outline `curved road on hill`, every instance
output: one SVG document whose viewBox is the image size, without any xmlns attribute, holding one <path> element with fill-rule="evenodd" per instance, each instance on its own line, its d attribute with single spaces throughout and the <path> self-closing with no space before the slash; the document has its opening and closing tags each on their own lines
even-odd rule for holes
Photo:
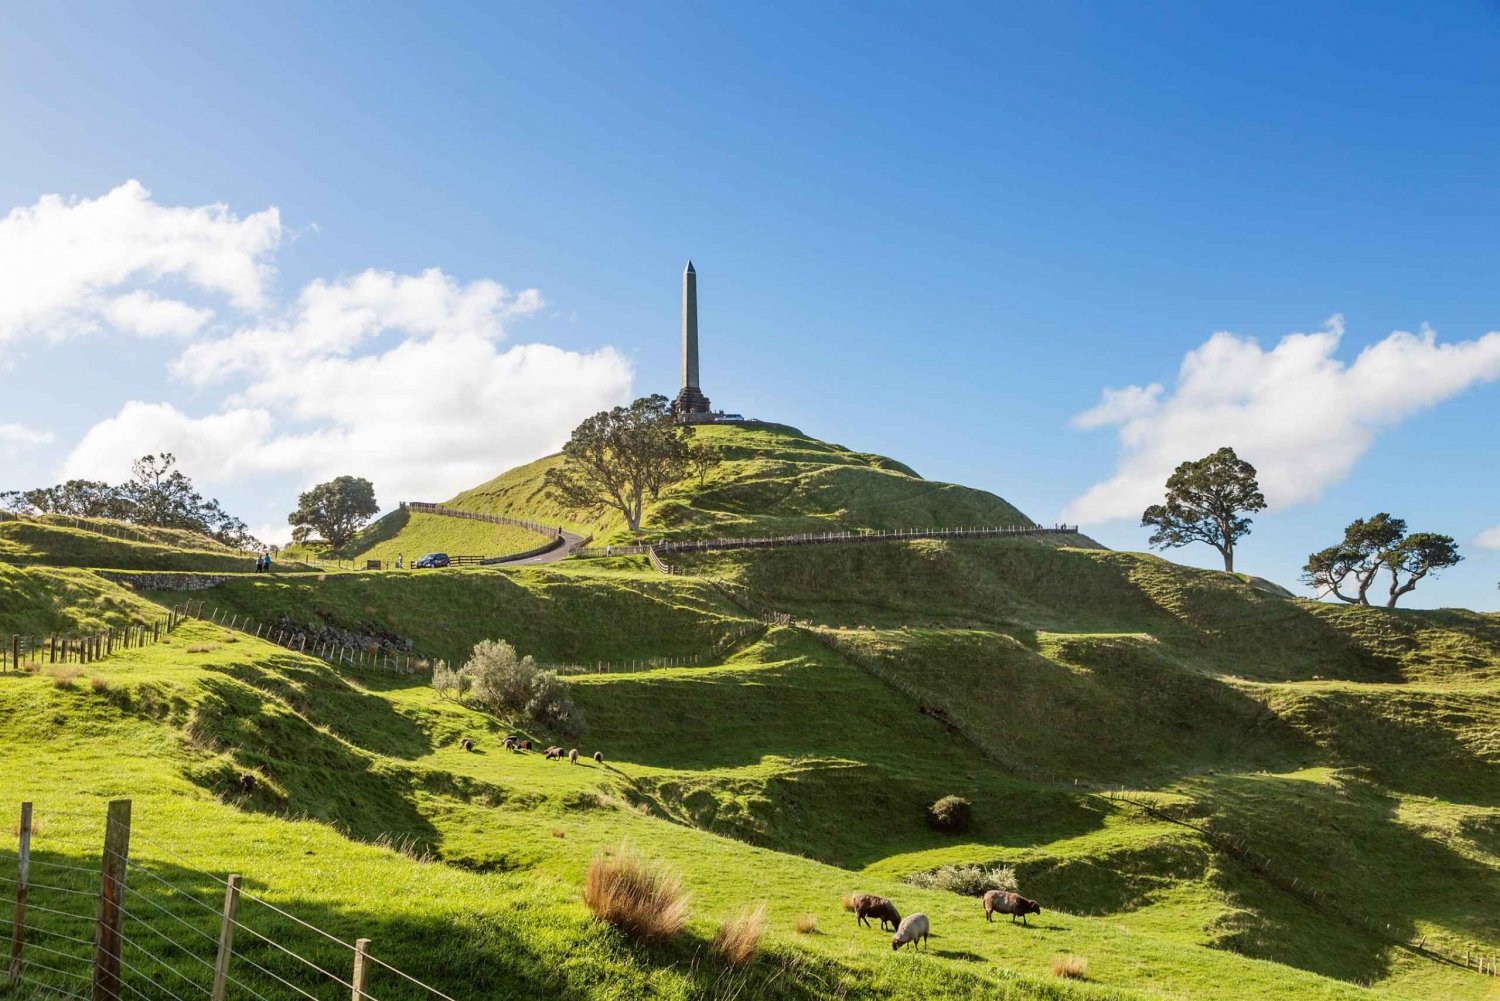
<svg viewBox="0 0 1500 1001">
<path fill-rule="evenodd" d="M 501 567 L 526 566 L 555 563 L 572 556 L 575 550 L 582 546 L 585 541 L 584 537 L 571 532 L 563 531 L 563 545 L 547 552 L 528 558 L 491 565 Z"/>
</svg>

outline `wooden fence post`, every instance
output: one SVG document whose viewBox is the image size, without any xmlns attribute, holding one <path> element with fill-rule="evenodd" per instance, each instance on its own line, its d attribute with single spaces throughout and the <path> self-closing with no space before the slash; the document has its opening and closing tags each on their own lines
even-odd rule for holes
<svg viewBox="0 0 1500 1001">
<path fill-rule="evenodd" d="M 356 939 L 352 983 L 352 1001 L 367 1001 L 368 997 L 366 990 L 368 980 L 369 966 L 367 959 L 370 940 L 365 938 Z"/>
<path fill-rule="evenodd" d="M 24 801 L 21 805 L 18 856 L 18 879 L 16 887 L 13 917 L 13 926 L 8 981 L 12 991 L 15 987 L 21 974 L 23 955 L 26 902 L 29 878 L 30 848 L 33 804 Z"/>
<path fill-rule="evenodd" d="M 228 976 L 228 970 L 232 951 L 241 876 L 237 874 L 230 874 L 227 881 L 217 955 L 214 967 L 211 1001 L 224 1001 Z"/>
<path fill-rule="evenodd" d="M 123 911 L 123 895 L 125 888 L 129 852 L 131 800 L 114 800 L 109 803 L 102 862 L 92 987 L 92 1001 L 119 1001 L 121 988 L 120 982 Z"/>
</svg>

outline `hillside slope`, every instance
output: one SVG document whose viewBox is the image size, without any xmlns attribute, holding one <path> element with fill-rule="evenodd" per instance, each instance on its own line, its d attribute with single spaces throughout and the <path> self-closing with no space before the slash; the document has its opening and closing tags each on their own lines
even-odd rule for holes
<svg viewBox="0 0 1500 1001">
<path fill-rule="evenodd" d="M 986 491 L 924 480 L 909 467 L 894 460 L 819 441 L 795 429 L 779 425 L 707 426 L 697 428 L 694 439 L 715 449 L 721 461 L 700 480 L 695 475 L 665 490 L 648 508 L 642 528 L 650 537 L 663 539 L 786 534 L 854 528 L 898 528 L 1025 525 L 1033 522 L 1003 499 Z M 618 514 L 605 510 L 566 510 L 546 495 L 542 479 L 561 459 L 550 456 L 510 471 L 446 502 L 463 510 L 531 518 L 547 523 L 559 523 L 604 542 L 618 541 L 628 535 Z"/>
</svg>

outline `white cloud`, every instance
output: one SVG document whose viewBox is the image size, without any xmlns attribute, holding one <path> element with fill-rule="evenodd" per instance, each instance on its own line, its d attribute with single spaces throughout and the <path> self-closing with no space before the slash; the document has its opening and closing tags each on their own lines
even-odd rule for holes
<svg viewBox="0 0 1500 1001">
<path fill-rule="evenodd" d="M 51 432 L 31 428 L 18 423 L 0 424 L 0 455 L 9 458 L 19 454 L 24 450 L 47 444 L 54 440 Z"/>
<path fill-rule="evenodd" d="M 126 402 L 118 414 L 93 425 L 65 459 L 59 474 L 64 479 L 76 477 L 118 482 L 129 478 L 131 463 L 142 455 L 159 452 L 175 453 L 181 467 L 190 477 L 207 483 L 222 482 L 263 471 L 266 467 L 254 457 L 272 433 L 273 419 L 267 411 L 253 408 L 237 408 L 199 418 L 190 417 L 169 403 Z"/>
<path fill-rule="evenodd" d="M 113 299 L 104 310 L 104 314 L 116 327 L 147 337 L 174 336 L 190 336 L 203 327 L 214 315 L 213 310 L 196 308 L 180 301 L 160 298 L 148 290 L 137 290 Z"/>
<path fill-rule="evenodd" d="M 414 277 L 372 270 L 335 283 L 315 281 L 304 288 L 288 317 L 239 331 L 224 339 L 192 345 L 174 364 L 173 373 L 201 386 L 241 373 L 257 375 L 296 370 L 305 363 L 322 357 L 345 356 L 385 331 L 395 331 L 409 336 L 466 335 L 495 340 L 503 336 L 505 320 L 533 314 L 542 307 L 540 292 L 531 288 L 513 296 L 497 282 L 483 280 L 461 285 L 434 267 Z"/>
<path fill-rule="evenodd" d="M 370 477 L 387 507 L 400 500 L 441 499 L 560 446 L 579 419 L 627 398 L 633 374 L 629 363 L 610 347 L 586 354 L 536 343 L 500 349 L 505 321 L 537 312 L 542 300 L 536 289 L 513 294 L 494 281 L 457 282 L 435 268 L 414 277 L 370 270 L 339 282 L 312 282 L 283 317 L 189 346 L 172 366 L 175 374 L 201 387 L 235 377 L 239 386 L 220 413 L 194 419 L 169 404 L 134 402 L 90 430 L 64 463 L 64 474 L 116 478 L 137 452 L 174 451 L 190 474 L 211 483 L 271 473 L 291 473 L 307 483 L 345 473 Z"/>
<path fill-rule="evenodd" d="M 1481 533 L 1475 540 L 1477 546 L 1482 548 L 1500 550 L 1500 524 Z"/>
<path fill-rule="evenodd" d="M 1100 405 L 1073 418 L 1075 427 L 1118 426 L 1122 452 L 1114 474 L 1073 501 L 1064 516 L 1071 521 L 1096 522 L 1138 517 L 1143 508 L 1160 499 L 1166 478 L 1177 464 L 1228 444 L 1256 467 L 1270 506 L 1285 507 L 1316 500 L 1326 488 L 1343 480 L 1382 430 L 1481 383 L 1500 378 L 1500 331 L 1468 341 L 1440 344 L 1430 328 L 1415 334 L 1397 331 L 1363 350 L 1351 364 L 1334 357 L 1343 332 L 1343 319 L 1335 315 L 1320 332 L 1289 334 L 1268 352 L 1255 341 L 1222 331 L 1186 355 L 1170 395 L 1157 386 L 1105 390 Z"/>
<path fill-rule="evenodd" d="M 273 207 L 239 219 L 223 204 L 188 207 L 160 206 L 139 182 L 131 180 L 94 200 L 45 195 L 32 206 L 15 208 L 0 221 L 0 343 L 27 335 L 56 338 L 97 329 L 101 318 L 122 310 L 120 324 L 139 332 L 143 321 L 147 332 L 181 332 L 196 310 L 181 303 L 155 302 L 112 294 L 169 279 L 227 298 L 240 309 L 262 308 L 273 271 L 270 260 L 282 236 L 279 212 Z"/>
</svg>

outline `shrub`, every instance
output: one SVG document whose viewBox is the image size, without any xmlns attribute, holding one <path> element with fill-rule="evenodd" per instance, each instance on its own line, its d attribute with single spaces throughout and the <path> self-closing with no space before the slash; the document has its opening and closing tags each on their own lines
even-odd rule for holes
<svg viewBox="0 0 1500 1001">
<path fill-rule="evenodd" d="M 928 810 L 928 822 L 935 829 L 957 833 L 965 831 L 969 826 L 972 816 L 972 806 L 966 798 L 950 795 L 937 800 Z"/>
<path fill-rule="evenodd" d="M 466 694 L 481 707 L 499 714 L 523 714 L 539 724 L 561 735 L 577 738 L 588 733 L 582 713 L 568 696 L 566 686 L 554 672 L 539 670 L 531 656 L 518 657 L 513 647 L 504 641 L 484 641 L 475 646 L 470 659 L 457 674 L 455 684 L 460 695 Z M 438 681 L 434 671 L 434 685 Z"/>
<path fill-rule="evenodd" d="M 658 865 L 647 863 L 623 846 L 613 854 L 596 854 L 589 867 L 583 892 L 584 901 L 596 917 L 617 927 L 641 942 L 653 943 L 669 941 L 682 927 L 688 917 L 688 899 L 679 876 Z"/>
<path fill-rule="evenodd" d="M 817 915 L 809 914 L 800 915 L 796 920 L 795 925 L 796 931 L 800 934 L 813 934 L 817 933 L 818 927 Z"/>
<path fill-rule="evenodd" d="M 721 922 L 713 943 L 715 949 L 723 955 L 727 963 L 735 969 L 743 968 L 756 956 L 766 925 L 766 906 L 762 903 L 752 908 L 748 907 L 735 916 Z"/>
<path fill-rule="evenodd" d="M 906 883 L 925 889 L 936 889 L 968 896 L 978 897 L 990 890 L 1017 892 L 1017 882 L 1014 869 L 1006 866 L 985 867 L 977 865 L 947 865 L 934 870 L 909 874 L 903 879 Z"/>
<path fill-rule="evenodd" d="M 1068 955 L 1057 955 L 1052 958 L 1052 970 L 1055 976 L 1062 978 L 1075 979 L 1085 979 L 1087 970 L 1087 961 L 1085 957 L 1070 954 Z"/>
<path fill-rule="evenodd" d="M 439 660 L 432 670 L 432 686 L 440 695 L 459 696 L 459 682 L 460 674 L 449 667 L 446 662 Z"/>
</svg>

